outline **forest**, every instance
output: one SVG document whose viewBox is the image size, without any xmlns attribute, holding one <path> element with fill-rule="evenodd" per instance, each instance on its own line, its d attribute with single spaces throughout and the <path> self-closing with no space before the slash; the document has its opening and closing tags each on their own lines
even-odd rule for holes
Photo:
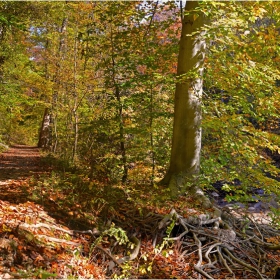
<svg viewBox="0 0 280 280">
<path fill-rule="evenodd" d="M 273 1 L 11 1 L 0 1 L 0 279 L 7 279 L 230 279 L 280 279 L 280 21 L 280 2 Z"/>
</svg>

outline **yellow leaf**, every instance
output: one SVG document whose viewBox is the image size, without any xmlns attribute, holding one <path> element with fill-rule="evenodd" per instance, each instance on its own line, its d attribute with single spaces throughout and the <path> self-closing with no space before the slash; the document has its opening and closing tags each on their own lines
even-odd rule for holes
<svg viewBox="0 0 280 280">
<path fill-rule="evenodd" d="M 199 16 L 198 14 L 194 14 L 193 17 L 194 22 Z"/>
<path fill-rule="evenodd" d="M 88 186 L 89 190 L 91 190 L 93 186 L 93 182 L 91 182 Z"/>
</svg>

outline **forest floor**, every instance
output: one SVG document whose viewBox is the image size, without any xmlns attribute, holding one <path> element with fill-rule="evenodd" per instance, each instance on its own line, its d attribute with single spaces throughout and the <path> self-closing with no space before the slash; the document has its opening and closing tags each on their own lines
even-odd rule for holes
<svg viewBox="0 0 280 280">
<path fill-rule="evenodd" d="M 12 147 L 7 151 L 0 155 L 0 279 L 27 278 L 68 278 L 71 276 L 85 278 L 104 278 L 104 273 L 99 267 L 90 263 L 87 257 L 80 256 L 76 257 L 75 253 L 84 243 L 87 248 L 89 245 L 88 235 L 82 238 L 74 236 L 73 232 L 65 225 L 65 221 L 53 218 L 51 214 L 63 216 L 54 201 L 50 197 L 49 201 L 36 201 L 36 197 L 35 193 L 39 180 L 42 176 L 49 177 L 51 173 L 51 168 L 41 162 L 41 154 L 39 148 L 19 145 Z"/>
<path fill-rule="evenodd" d="M 221 248 L 224 241 L 213 239 L 207 244 L 203 238 L 211 237 L 212 229 L 193 227 L 188 224 L 190 213 L 200 215 L 199 210 L 185 208 L 192 202 L 183 196 L 175 202 L 168 201 L 159 188 L 153 191 L 150 186 L 128 187 L 109 185 L 107 181 L 90 180 L 74 172 L 58 169 L 55 164 L 43 156 L 38 148 L 19 145 L 12 147 L 0 155 L 0 279 L 39 278 L 95 278 L 99 279 L 110 278 L 176 278 L 180 279 L 193 278 L 209 278 L 210 272 L 213 279 L 236 278 L 236 279 L 273 278 L 280 266 L 280 231 L 260 224 L 248 216 L 239 223 L 235 220 L 239 240 Z M 242 234 L 248 228 L 255 232 L 257 238 L 247 236 L 241 241 Z M 178 217 L 176 225 L 168 220 L 174 216 L 167 216 L 172 208 Z M 158 204 L 152 202 L 153 197 L 162 197 Z M 249 240 L 260 240 L 257 247 Z M 192 235 L 187 233 L 187 225 Z M 214 257 L 210 262 L 210 253 Z M 235 253 L 235 258 L 228 250 Z M 197 236 L 203 237 L 198 241 Z M 134 195 L 132 190 L 136 189 Z"/>
</svg>

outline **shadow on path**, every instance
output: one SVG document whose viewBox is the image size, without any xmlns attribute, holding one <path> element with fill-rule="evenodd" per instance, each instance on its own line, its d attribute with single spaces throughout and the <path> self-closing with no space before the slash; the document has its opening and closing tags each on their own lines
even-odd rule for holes
<svg viewBox="0 0 280 280">
<path fill-rule="evenodd" d="M 53 169 L 50 163 L 45 162 L 39 148 L 30 146 L 20 145 L 14 145 L 0 155 L 0 201 L 6 201 L 13 204 L 21 204 L 33 202 L 33 203 L 42 205 L 45 210 L 54 218 L 59 220 L 59 223 L 72 227 L 80 229 L 85 226 L 87 230 L 89 225 L 85 219 L 80 220 L 72 214 L 68 214 L 67 212 L 72 212 L 68 208 L 62 209 L 58 203 L 51 197 L 50 193 L 46 192 L 38 193 L 38 188 L 36 191 L 36 181 L 42 180 L 42 178 L 50 176 L 50 171 Z M 30 180 L 34 177 L 33 184 Z M 53 163 L 55 164 L 55 159 L 53 159 Z M 74 197 L 72 195 L 69 200 Z"/>
<path fill-rule="evenodd" d="M 23 179 L 29 176 L 33 173 L 41 172 L 43 171 L 43 167 L 40 162 L 40 150 L 36 147 L 24 146 L 20 145 L 16 145 L 11 147 L 10 149 L 0 155 L 0 180 L 19 179 Z"/>
<path fill-rule="evenodd" d="M 45 161 L 38 148 L 28 146 L 16 145 L 0 155 L 0 279 L 29 279 L 46 278 L 50 279 L 76 278 L 80 271 L 87 271 L 88 255 L 77 257 L 73 255 L 73 251 L 77 248 L 82 248 L 82 243 L 90 249 L 91 243 L 90 238 L 84 237 L 82 239 L 71 231 L 66 225 L 73 219 L 72 215 L 68 215 L 67 210 L 61 209 L 60 205 L 51 199 L 50 195 L 45 195 L 39 185 L 41 176 L 49 178 L 51 168 Z M 97 265 L 92 265 L 92 269 L 88 272 L 91 278 L 100 278 Z M 71 267 L 67 266 L 71 262 Z"/>
<path fill-rule="evenodd" d="M 21 203 L 26 201 L 28 194 L 27 189 L 28 185 L 24 183 L 29 178 L 46 172 L 46 167 L 41 163 L 40 156 L 40 150 L 36 147 L 20 145 L 14 145 L 0 155 L 0 200 L 6 200 L 12 203 Z"/>
</svg>

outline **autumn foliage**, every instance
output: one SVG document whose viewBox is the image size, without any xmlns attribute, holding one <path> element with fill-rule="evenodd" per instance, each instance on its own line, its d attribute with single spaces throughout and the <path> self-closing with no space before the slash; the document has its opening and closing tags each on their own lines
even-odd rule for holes
<svg viewBox="0 0 280 280">
<path fill-rule="evenodd" d="M 216 2 L 202 1 L 195 11 L 187 11 L 194 22 L 202 14 L 206 21 L 199 31 L 199 39 L 206 43 L 201 104 L 202 108 L 202 142 L 200 170 L 196 183 L 214 205 L 206 210 L 191 196 L 181 194 L 175 199 L 170 197 L 170 189 L 159 184 L 168 169 L 171 150 L 176 83 L 185 83 L 196 76 L 191 72 L 177 76 L 177 63 L 182 22 L 185 13 L 181 2 L 105 1 L 28 2 L 2 1 L 0 7 L 0 278 L 200 278 L 273 278 L 279 268 L 280 129 L 279 125 L 280 95 L 279 49 L 280 7 L 279 2 Z M 233 241 L 216 239 L 231 229 L 237 236 Z M 216 213 L 216 207 L 220 207 L 223 216 Z"/>
</svg>

